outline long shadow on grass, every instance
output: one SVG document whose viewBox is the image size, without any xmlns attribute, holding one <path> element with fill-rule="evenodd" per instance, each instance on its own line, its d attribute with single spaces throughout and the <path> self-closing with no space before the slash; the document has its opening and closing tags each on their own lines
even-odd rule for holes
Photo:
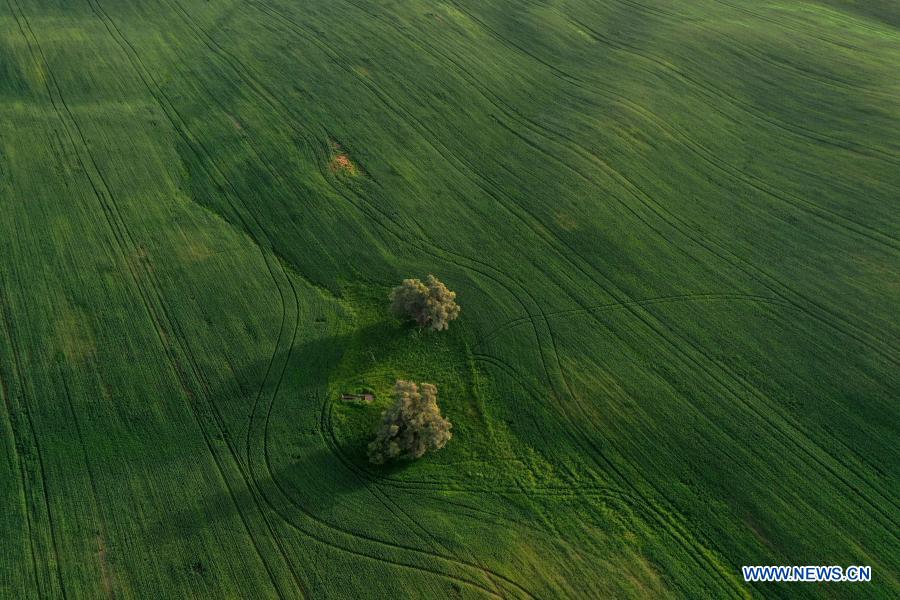
<svg viewBox="0 0 900 600">
<path fill-rule="evenodd" d="M 373 407 L 358 407 L 366 433 L 347 441 L 340 457 L 331 450 L 330 424 L 322 413 L 332 399 L 325 396 L 335 375 L 347 379 L 358 372 L 364 380 L 369 369 L 417 362 L 402 355 L 418 344 L 418 352 L 433 342 L 416 337 L 411 328 L 386 319 L 338 335 L 326 334 L 295 343 L 291 351 L 279 351 L 271 362 L 268 357 L 237 370 L 232 380 L 211 391 L 210 400 L 228 425 L 229 450 L 221 449 L 230 473 L 229 486 L 221 485 L 216 493 L 169 513 L 167 523 L 156 526 L 160 540 L 198 536 L 223 527 L 242 531 L 241 518 L 254 523 L 255 532 L 264 524 L 259 518 L 260 508 L 281 528 L 281 518 L 300 524 L 315 520 L 354 534 L 367 535 L 376 530 L 388 531 L 393 517 L 367 486 L 365 443 L 377 424 L 379 410 Z M 406 463 L 377 469 L 379 475 L 391 476 L 407 467 Z M 317 328 L 326 329 L 324 323 L 301 324 L 301 332 L 314 335 Z M 252 408 L 254 414 L 249 436 L 251 463 L 247 464 L 248 418 Z M 239 470 L 231 453 L 242 461 Z M 242 394 L 235 398 L 235 381 Z"/>
</svg>

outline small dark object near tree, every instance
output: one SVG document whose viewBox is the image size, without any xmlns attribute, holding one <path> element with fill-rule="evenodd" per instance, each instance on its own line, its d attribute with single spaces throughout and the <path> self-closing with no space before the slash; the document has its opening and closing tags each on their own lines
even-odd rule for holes
<svg viewBox="0 0 900 600">
<path fill-rule="evenodd" d="M 368 404 L 374 401 L 374 395 L 369 393 L 342 393 L 340 397 L 341 401 L 350 402 L 364 403 Z"/>
<path fill-rule="evenodd" d="M 395 403 L 382 414 L 382 421 L 375 438 L 368 446 L 369 461 L 379 465 L 394 459 L 410 460 L 417 459 L 429 451 L 437 450 L 445 446 L 452 436 L 450 431 L 452 424 L 441 416 L 437 400 L 437 391 L 434 385 L 427 383 L 418 384 L 408 381 L 398 380 L 394 387 Z"/>
<path fill-rule="evenodd" d="M 432 330 L 437 331 L 449 328 L 449 322 L 457 318 L 460 312 L 460 307 L 455 301 L 456 293 L 450 290 L 439 280 L 434 275 L 428 274 L 425 283 L 417 279 L 405 279 L 400 286 L 395 287 L 390 294 L 392 312 L 399 317 L 413 320 L 421 327 L 427 327 Z"/>
</svg>

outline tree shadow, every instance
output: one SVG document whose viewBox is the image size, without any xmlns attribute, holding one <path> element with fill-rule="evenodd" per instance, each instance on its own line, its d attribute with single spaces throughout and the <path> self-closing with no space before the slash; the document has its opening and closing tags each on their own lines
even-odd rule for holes
<svg viewBox="0 0 900 600">
<path fill-rule="evenodd" d="M 308 519 L 342 529 L 364 533 L 375 521 L 391 518 L 380 511 L 360 510 L 362 504 L 379 503 L 369 488 L 378 478 L 397 476 L 411 465 L 406 461 L 380 466 L 370 465 L 366 458 L 366 439 L 341 446 L 328 429 L 331 421 L 323 414 L 337 398 L 327 397 L 334 375 L 348 349 L 371 348 L 376 363 L 393 364 L 403 347 L 395 338 L 416 335 L 413 327 L 386 319 L 343 333 L 317 336 L 234 371 L 232 379 L 209 391 L 207 399 L 219 416 L 207 415 L 203 424 L 211 436 L 226 483 L 202 487 L 190 505 L 178 506 L 157 523 L 148 524 L 150 532 L 162 547 L 176 539 L 205 535 L 224 526 L 230 530 L 243 529 L 242 523 L 258 523 L 261 512 L 271 518 Z M 249 430 L 251 461 L 245 455 Z M 370 425 L 373 435 L 379 419 L 374 416 Z M 242 389 L 242 396 L 235 402 L 235 387 Z M 223 435 L 220 424 L 227 428 Z"/>
</svg>

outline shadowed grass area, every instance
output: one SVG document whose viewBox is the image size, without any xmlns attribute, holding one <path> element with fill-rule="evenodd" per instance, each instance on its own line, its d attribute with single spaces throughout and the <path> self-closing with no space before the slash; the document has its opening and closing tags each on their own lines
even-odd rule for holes
<svg viewBox="0 0 900 600">
<path fill-rule="evenodd" d="M 900 345 L 900 38 L 896 2 L 828 0 L 795 2 L 612 0 L 309 1 L 234 0 L 2 0 L 0 10 L 0 488 L 1 596 L 21 598 L 568 597 L 896 596 L 900 587 L 898 412 Z M 446 447 L 413 463 L 373 468 L 364 451 L 397 378 L 434 382 L 454 435 Z M 387 292 L 403 279 L 434 273 L 455 292 L 463 313 L 445 332 L 423 333 L 389 316 Z M 739 567 L 749 565 L 872 565 L 870 584 L 744 584 Z M 372 404 L 341 402 L 341 393 L 373 393 Z"/>
</svg>

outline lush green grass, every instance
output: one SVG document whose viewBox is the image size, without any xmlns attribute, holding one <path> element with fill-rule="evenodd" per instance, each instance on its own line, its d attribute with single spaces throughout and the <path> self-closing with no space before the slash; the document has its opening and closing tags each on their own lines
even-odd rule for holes
<svg viewBox="0 0 900 600">
<path fill-rule="evenodd" d="M 896 2 L 700 0 L 449 1 L 5 0 L 0 4 L 0 442 L 0 597 L 422 597 L 897 596 L 900 591 L 900 369 L 900 19 Z M 396 377 L 435 382 L 455 435 L 447 448 L 412 465 L 372 469 L 363 450 Z M 386 315 L 386 295 L 399 278 L 434 272 L 458 292 L 463 314 L 448 333 L 421 335 Z M 743 564 L 871 564 L 872 584 L 743 584 Z M 372 406 L 342 404 L 337 395 L 360 387 L 376 390 Z M 343 152 L 355 167 L 345 170 L 334 158 Z"/>
</svg>

